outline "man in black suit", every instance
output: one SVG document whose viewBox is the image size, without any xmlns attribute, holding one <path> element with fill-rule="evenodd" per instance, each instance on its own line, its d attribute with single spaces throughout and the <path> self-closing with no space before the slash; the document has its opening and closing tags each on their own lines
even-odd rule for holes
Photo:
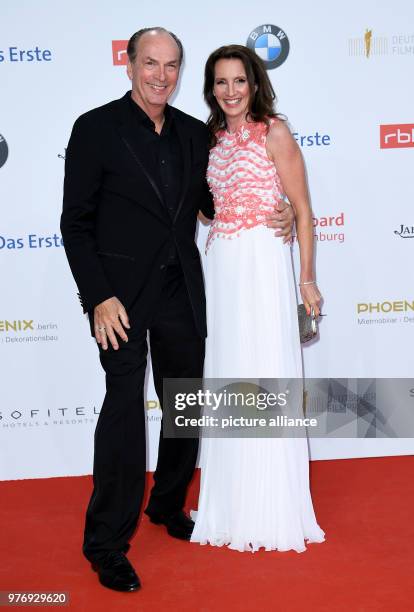
<svg viewBox="0 0 414 612">
<path fill-rule="evenodd" d="M 118 590 L 133 591 L 140 587 L 139 577 L 125 555 L 137 523 L 143 498 L 146 469 L 144 390 L 148 331 L 156 392 L 161 402 L 163 378 L 202 378 L 206 329 L 205 298 L 200 256 L 194 240 L 198 212 L 213 219 L 214 209 L 205 178 L 208 159 L 208 134 L 205 124 L 166 104 L 177 84 L 183 53 L 182 45 L 176 36 L 162 28 L 139 30 L 129 41 L 127 70 L 133 89 L 120 99 L 86 113 L 75 122 L 67 150 L 61 227 L 65 248 L 84 312 L 88 312 L 92 333 L 99 346 L 100 360 L 106 375 L 106 395 L 95 432 L 94 487 L 87 511 L 83 551 L 97 571 L 102 585 Z M 163 437 L 161 428 L 158 458 L 150 500 L 145 512 L 152 522 L 165 525 L 170 536 L 189 540 L 194 524 L 183 512 L 186 490 L 196 463 L 198 441 L 193 439 L 168 439 Z M 280 215 L 276 212 L 271 222 L 284 235 L 289 235 L 293 221 L 290 209 Z"/>
</svg>

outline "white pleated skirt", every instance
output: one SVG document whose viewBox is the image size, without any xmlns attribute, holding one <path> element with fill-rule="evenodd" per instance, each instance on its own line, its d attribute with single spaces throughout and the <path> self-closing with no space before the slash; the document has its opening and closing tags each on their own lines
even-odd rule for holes
<svg viewBox="0 0 414 612">
<path fill-rule="evenodd" d="M 274 231 L 260 225 L 230 239 L 216 238 L 208 249 L 205 270 L 208 334 L 204 378 L 302 378 L 302 362 L 297 317 L 297 305 L 290 247 L 274 236 Z M 309 486 L 309 457 L 306 437 L 278 438 L 222 438 L 202 437 L 200 458 L 201 484 L 198 511 L 191 514 L 196 522 L 191 541 L 219 546 L 225 545 L 239 551 L 275 550 L 304 552 L 306 542 L 323 542 L 325 534 L 316 522 Z"/>
</svg>

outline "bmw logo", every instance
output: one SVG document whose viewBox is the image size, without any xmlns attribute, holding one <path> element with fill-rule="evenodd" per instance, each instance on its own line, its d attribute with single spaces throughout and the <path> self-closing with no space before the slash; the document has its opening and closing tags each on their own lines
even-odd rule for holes
<svg viewBox="0 0 414 612">
<path fill-rule="evenodd" d="M 5 163 L 7 159 L 8 155 L 8 146 L 6 141 L 4 137 L 0 134 L 0 167 L 2 167 Z"/>
<path fill-rule="evenodd" d="M 284 63 L 288 56 L 290 47 L 289 40 L 284 31 L 275 25 L 266 24 L 256 27 L 249 35 L 247 41 L 247 47 L 255 51 L 258 56 L 263 60 L 267 70 L 274 69 Z"/>
</svg>

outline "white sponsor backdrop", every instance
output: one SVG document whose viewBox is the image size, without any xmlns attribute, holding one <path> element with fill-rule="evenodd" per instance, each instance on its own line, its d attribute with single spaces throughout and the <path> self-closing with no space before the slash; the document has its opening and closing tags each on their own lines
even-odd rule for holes
<svg viewBox="0 0 414 612">
<path fill-rule="evenodd" d="M 192 9 L 186 0 L 138 3 L 132 0 L 57 3 L 51 0 L 2 2 L 0 25 L 0 165 L 8 144 L 9 156 L 0 169 L 1 224 L 0 229 L 1 300 L 0 307 L 1 395 L 0 418 L 0 479 L 10 479 L 91 473 L 93 432 L 104 393 L 104 377 L 97 358 L 97 350 L 81 311 L 60 239 L 59 230 L 65 147 L 76 116 L 123 94 L 129 87 L 124 66 L 113 66 L 112 40 L 124 40 L 141 27 L 161 24 L 177 33 L 185 44 L 186 60 L 174 105 L 204 120 L 208 113 L 201 97 L 204 64 L 208 54 L 221 44 L 245 43 L 250 32 L 264 23 L 282 28 L 290 40 L 290 53 L 284 64 L 269 73 L 279 98 L 278 110 L 287 114 L 306 160 L 316 225 L 318 279 L 324 295 L 327 316 L 321 325 L 321 340 L 303 351 L 307 376 L 358 377 L 410 377 L 414 328 L 412 269 L 413 239 L 406 237 L 412 234 L 414 191 L 412 177 L 413 147 L 380 149 L 380 124 L 413 124 L 414 5 L 405 0 L 350 2 L 337 5 L 333 14 L 323 0 L 310 3 L 296 0 L 276 6 L 269 0 L 230 0 L 226 3 L 216 0 Z M 414 453 L 413 440 L 341 440 L 311 440 L 311 454 L 313 459 Z M 154 469 L 160 414 L 149 373 L 148 394 L 148 469 Z M 372 30 L 370 58 L 365 56 L 364 35 L 367 28 Z M 199 229 L 199 245 L 202 250 L 207 232 Z"/>
</svg>

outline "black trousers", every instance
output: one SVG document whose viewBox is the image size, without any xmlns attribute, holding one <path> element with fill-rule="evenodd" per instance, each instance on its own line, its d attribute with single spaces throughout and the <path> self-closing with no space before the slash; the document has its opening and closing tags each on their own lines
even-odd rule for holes
<svg viewBox="0 0 414 612">
<path fill-rule="evenodd" d="M 167 268 L 163 286 L 150 319 L 145 326 L 134 320 L 134 308 L 129 313 L 131 329 L 127 330 L 128 343 L 120 341 L 120 350 L 114 351 L 110 346 L 105 352 L 100 348 L 100 360 L 106 374 L 106 394 L 95 431 L 93 481 L 94 487 L 86 515 L 83 551 L 88 560 L 97 560 L 109 551 L 118 550 L 125 552 L 130 548 L 128 542 L 136 528 L 143 500 L 146 474 L 146 457 L 144 388 L 147 359 L 147 332 L 148 328 L 155 389 L 162 406 L 163 378 L 202 378 L 205 340 L 198 335 L 180 265 Z M 154 476 L 154 484 L 147 509 L 153 512 L 172 513 L 183 508 L 188 484 L 194 472 L 198 449 L 198 440 L 164 438 L 161 426 L 157 467 Z"/>
</svg>

